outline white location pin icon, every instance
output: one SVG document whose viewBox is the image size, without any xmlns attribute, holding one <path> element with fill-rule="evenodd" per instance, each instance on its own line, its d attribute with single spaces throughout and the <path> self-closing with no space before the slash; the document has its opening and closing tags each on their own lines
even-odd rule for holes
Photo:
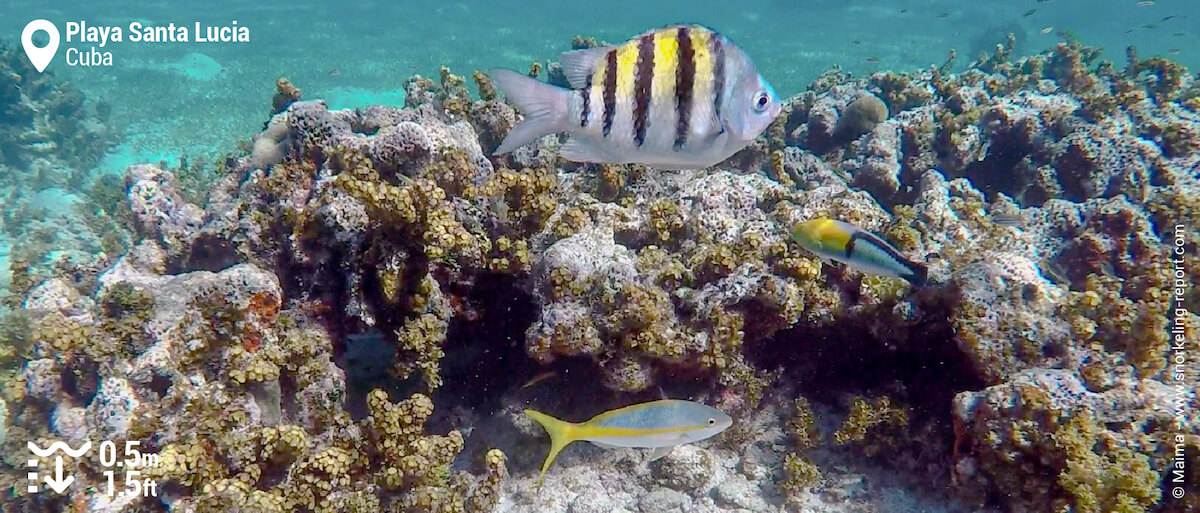
<svg viewBox="0 0 1200 513">
<path fill-rule="evenodd" d="M 49 21 L 42 19 L 29 22 L 25 27 L 22 34 L 22 45 L 29 59 L 39 73 L 43 72 L 56 54 L 60 41 L 60 35 L 55 25 Z M 33 44 L 33 34 L 39 30 L 44 31 L 49 35 L 49 42 L 46 46 L 39 48 Z"/>
</svg>

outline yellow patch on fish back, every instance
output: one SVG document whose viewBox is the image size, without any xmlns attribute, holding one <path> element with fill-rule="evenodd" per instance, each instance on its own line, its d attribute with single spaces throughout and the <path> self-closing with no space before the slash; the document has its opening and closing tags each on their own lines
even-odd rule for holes
<svg viewBox="0 0 1200 513">
<path fill-rule="evenodd" d="M 605 55 L 595 61 L 594 68 L 591 77 L 591 90 L 592 98 L 597 101 L 601 101 L 603 92 L 604 77 L 607 71 L 607 55 Z M 596 109 L 598 117 L 600 107 L 598 103 Z"/>
<path fill-rule="evenodd" d="M 678 29 L 657 31 L 654 37 L 654 71 L 651 104 L 674 103 L 676 83 L 676 77 L 679 67 L 678 54 L 679 50 Z"/>
<path fill-rule="evenodd" d="M 820 243 L 823 248 L 836 251 L 844 251 L 846 247 L 849 243 L 853 233 L 844 229 L 840 224 L 830 219 L 816 219 L 804 223 L 804 229 L 808 231 L 816 241 Z"/>
<path fill-rule="evenodd" d="M 625 101 L 631 102 L 634 94 L 634 87 L 636 79 L 636 71 L 638 59 L 638 41 L 634 40 L 621 46 L 617 49 L 617 71 L 616 75 L 617 81 L 617 87 L 616 94 L 618 102 Z"/>
<path fill-rule="evenodd" d="M 713 97 L 713 87 L 714 60 L 709 46 L 712 33 L 706 30 L 695 29 L 688 32 L 694 54 L 693 58 L 695 70 L 695 76 L 693 90 L 693 97 L 696 102 L 711 102 Z"/>
<path fill-rule="evenodd" d="M 603 426 L 596 426 L 589 424 L 578 425 L 575 431 L 577 439 L 587 439 L 605 437 L 627 437 L 644 436 L 671 433 L 677 433 L 691 431 L 707 427 L 706 425 L 660 428 L 618 428 Z"/>
</svg>

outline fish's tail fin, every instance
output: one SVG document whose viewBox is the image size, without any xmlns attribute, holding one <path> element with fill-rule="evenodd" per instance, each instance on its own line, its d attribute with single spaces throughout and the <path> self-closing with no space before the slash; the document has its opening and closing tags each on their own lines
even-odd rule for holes
<svg viewBox="0 0 1200 513">
<path fill-rule="evenodd" d="M 525 409 L 524 412 L 527 416 L 541 424 L 550 437 L 551 441 L 551 446 L 540 473 L 537 483 L 539 489 L 545 474 L 560 451 L 568 445 L 576 440 L 575 435 L 576 424 L 564 421 L 531 409 Z"/>
<path fill-rule="evenodd" d="M 504 154 L 547 135 L 567 130 L 568 101 L 571 91 L 541 81 L 523 74 L 507 69 L 494 69 L 489 72 L 490 79 L 518 109 L 526 118 L 513 128 L 492 154 L 497 155 Z"/>
<path fill-rule="evenodd" d="M 926 264 L 911 261 L 907 262 L 908 272 L 901 277 L 915 286 L 921 287 L 927 284 L 928 274 L 928 268 Z"/>
</svg>

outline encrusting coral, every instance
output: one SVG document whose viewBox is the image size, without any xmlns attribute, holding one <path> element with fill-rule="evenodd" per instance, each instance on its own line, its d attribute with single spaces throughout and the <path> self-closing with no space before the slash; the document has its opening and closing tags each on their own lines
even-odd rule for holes
<svg viewBox="0 0 1200 513">
<path fill-rule="evenodd" d="M 503 411 L 538 389 L 518 383 L 524 371 L 560 373 L 559 399 L 585 391 L 623 399 L 649 391 L 699 388 L 742 422 L 768 409 L 775 383 L 796 381 L 809 399 L 795 402 L 789 447 L 757 448 L 752 423 L 739 424 L 710 448 L 689 448 L 646 475 L 701 494 L 713 479 L 675 475 L 678 468 L 712 467 L 714 455 L 770 453 L 761 469 L 746 461 L 712 492 L 723 505 L 763 509 L 734 489 L 749 476 L 781 476 L 782 492 L 794 499 L 824 482 L 814 452 L 840 451 L 954 480 L 960 499 L 1018 510 L 1146 511 L 1163 502 L 1153 485 L 1170 456 L 1152 441 L 1166 435 L 1170 362 L 1162 357 L 1170 302 L 1200 305 L 1195 288 L 1175 294 L 1166 256 L 1174 241 L 1197 237 L 1195 109 L 1186 107 L 1193 78 L 1162 62 L 1134 60 L 1125 74 L 1097 64 L 1097 52 L 1072 41 L 1013 62 L 1009 45 L 959 75 L 938 69 L 855 79 L 836 70 L 819 78 L 758 141 L 714 170 L 657 171 L 640 166 L 561 163 L 553 136 L 500 157 L 487 155 L 519 118 L 480 71 L 476 98 L 450 69 L 406 81 L 405 106 L 330 111 L 322 101 L 288 96 L 246 154 L 212 185 L 205 207 L 189 203 L 172 173 L 155 165 L 126 170 L 128 216 L 137 233 L 130 252 L 92 277 L 19 278 L 29 339 L 19 385 L 3 390 L 9 416 L 8 459 L 14 458 L 13 434 L 80 440 L 96 434 L 141 442 L 159 453 L 164 465 L 147 473 L 176 488 L 173 507 L 209 511 L 488 511 L 499 502 L 510 461 L 498 447 L 472 451 L 470 429 L 434 398 L 455 393 Z M 922 288 L 822 262 L 790 240 L 790 227 L 817 216 L 840 219 L 878 234 L 930 269 L 930 286 Z M 814 391 L 841 411 L 831 447 L 822 447 Z M 1187 242 L 1184 277 L 1196 281 L 1196 244 Z M 382 369 L 365 375 L 350 363 L 357 351 Z M 76 476 L 87 484 L 102 479 L 97 469 L 81 465 Z M 504 441 L 516 464 L 526 467 L 520 442 Z M 1178 428 L 1194 437 L 1200 426 L 1190 420 Z"/>
</svg>

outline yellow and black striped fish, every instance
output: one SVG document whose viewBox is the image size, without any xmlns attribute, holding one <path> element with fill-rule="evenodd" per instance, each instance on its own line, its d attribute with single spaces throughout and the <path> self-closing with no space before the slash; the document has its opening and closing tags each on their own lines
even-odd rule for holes
<svg viewBox="0 0 1200 513">
<path fill-rule="evenodd" d="M 782 102 L 745 53 L 727 38 L 702 26 L 684 25 L 651 30 L 619 46 L 607 46 L 566 52 L 559 58 L 572 89 L 556 87 L 511 70 L 497 69 L 490 72 L 493 81 L 525 116 L 493 153 L 504 154 L 549 134 L 566 132 L 572 135 L 559 152 L 568 161 L 604 163 L 638 163 L 664 169 L 704 168 L 717 164 L 746 146 L 772 122 L 782 109 Z"/>
</svg>

